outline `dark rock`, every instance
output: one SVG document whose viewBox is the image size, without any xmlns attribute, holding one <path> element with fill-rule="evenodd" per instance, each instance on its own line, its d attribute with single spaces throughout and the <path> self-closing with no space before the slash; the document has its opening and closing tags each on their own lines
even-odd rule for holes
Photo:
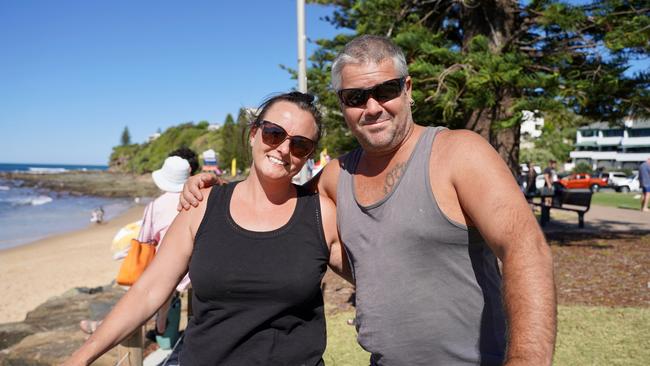
<svg viewBox="0 0 650 366">
<path fill-rule="evenodd" d="M 10 323 L 0 324 L 0 350 L 4 350 L 17 343 L 26 337 L 39 331 L 38 329 L 28 324 L 21 322 L 17 322 L 15 323 Z"/>
<path fill-rule="evenodd" d="M 29 366 L 56 365 L 61 363 L 75 350 L 82 345 L 87 336 L 79 328 L 79 320 L 88 319 L 98 320 L 103 318 L 123 295 L 125 290 L 117 286 L 109 286 L 97 288 L 78 288 L 70 290 L 60 296 L 54 297 L 27 314 L 25 321 L 13 323 L 0 324 L 0 366 Z M 115 355 L 110 354 L 102 358 L 102 362 L 93 364 L 114 364 Z"/>
</svg>

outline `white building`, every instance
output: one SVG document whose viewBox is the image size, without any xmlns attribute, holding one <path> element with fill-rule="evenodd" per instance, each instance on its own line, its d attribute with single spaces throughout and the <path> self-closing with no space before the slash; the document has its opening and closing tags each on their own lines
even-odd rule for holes
<svg viewBox="0 0 650 366">
<path fill-rule="evenodd" d="M 148 142 L 151 142 L 155 140 L 161 136 L 161 134 L 157 132 L 149 136 L 148 137 Z"/>
<path fill-rule="evenodd" d="M 638 165 L 650 157 L 650 120 L 626 120 L 623 126 L 611 126 L 607 123 L 597 122 L 578 129 L 576 136 L 575 150 L 571 152 L 570 156 L 575 164 L 584 163 L 590 164 L 593 169 L 603 168 L 607 170 L 620 169 L 638 169 Z"/>
<path fill-rule="evenodd" d="M 534 140 L 542 135 L 542 128 L 544 125 L 544 118 L 535 116 L 535 112 L 529 111 L 523 111 L 522 121 L 520 127 L 520 147 L 525 149 L 526 148 L 534 148 Z"/>
</svg>

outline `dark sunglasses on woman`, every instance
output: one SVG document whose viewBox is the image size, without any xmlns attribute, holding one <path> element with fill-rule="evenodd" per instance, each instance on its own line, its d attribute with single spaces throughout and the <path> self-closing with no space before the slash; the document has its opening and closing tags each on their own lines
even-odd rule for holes
<svg viewBox="0 0 650 366">
<path fill-rule="evenodd" d="M 299 158 L 303 158 L 308 156 L 315 150 L 316 143 L 312 140 L 302 136 L 290 136 L 284 128 L 272 122 L 264 120 L 261 124 L 261 131 L 262 141 L 269 146 L 276 147 L 283 143 L 286 139 L 290 139 L 289 150 L 292 155 Z"/>
<path fill-rule="evenodd" d="M 343 104 L 349 107 L 359 107 L 365 105 L 371 95 L 377 102 L 382 103 L 397 98 L 401 93 L 405 83 L 406 77 L 400 78 L 389 80 L 366 89 L 356 88 L 343 89 L 338 91 L 338 96 Z"/>
</svg>

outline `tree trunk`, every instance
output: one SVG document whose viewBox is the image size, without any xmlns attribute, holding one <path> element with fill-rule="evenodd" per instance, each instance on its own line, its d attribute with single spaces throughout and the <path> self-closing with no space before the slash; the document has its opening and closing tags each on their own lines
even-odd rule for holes
<svg viewBox="0 0 650 366">
<path fill-rule="evenodd" d="M 482 35 L 488 38 L 491 52 L 499 54 L 503 52 L 508 40 L 516 29 L 517 18 L 516 13 L 518 6 L 516 1 L 508 0 L 465 1 L 461 17 L 462 27 L 464 31 L 463 50 L 467 50 L 472 38 L 478 35 Z M 520 134 L 519 125 L 507 129 L 493 127 L 496 121 L 508 118 L 513 114 L 508 111 L 516 92 L 512 90 L 500 90 L 497 106 L 473 111 L 465 127 L 478 133 L 489 141 L 491 145 L 495 148 L 515 175 L 519 174 L 519 140 Z"/>
</svg>

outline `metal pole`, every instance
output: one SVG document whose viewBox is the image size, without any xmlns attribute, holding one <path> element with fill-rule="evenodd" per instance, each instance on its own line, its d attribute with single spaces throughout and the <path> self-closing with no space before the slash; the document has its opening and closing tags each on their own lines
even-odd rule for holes
<svg viewBox="0 0 650 366">
<path fill-rule="evenodd" d="M 305 0 L 297 0 L 297 9 L 298 53 L 298 91 L 305 93 L 307 92 L 306 60 L 305 41 L 306 41 L 305 30 L 305 19 L 304 21 L 305 13 L 304 9 L 305 5 Z"/>
<path fill-rule="evenodd" d="M 306 59 L 305 43 L 306 39 L 305 32 L 304 7 L 305 3 L 304 0 L 297 0 L 297 31 L 298 35 L 297 39 L 298 43 L 298 92 L 307 93 Z M 295 184 L 303 184 L 311 178 L 306 163 L 301 170 L 293 179 Z"/>
</svg>

